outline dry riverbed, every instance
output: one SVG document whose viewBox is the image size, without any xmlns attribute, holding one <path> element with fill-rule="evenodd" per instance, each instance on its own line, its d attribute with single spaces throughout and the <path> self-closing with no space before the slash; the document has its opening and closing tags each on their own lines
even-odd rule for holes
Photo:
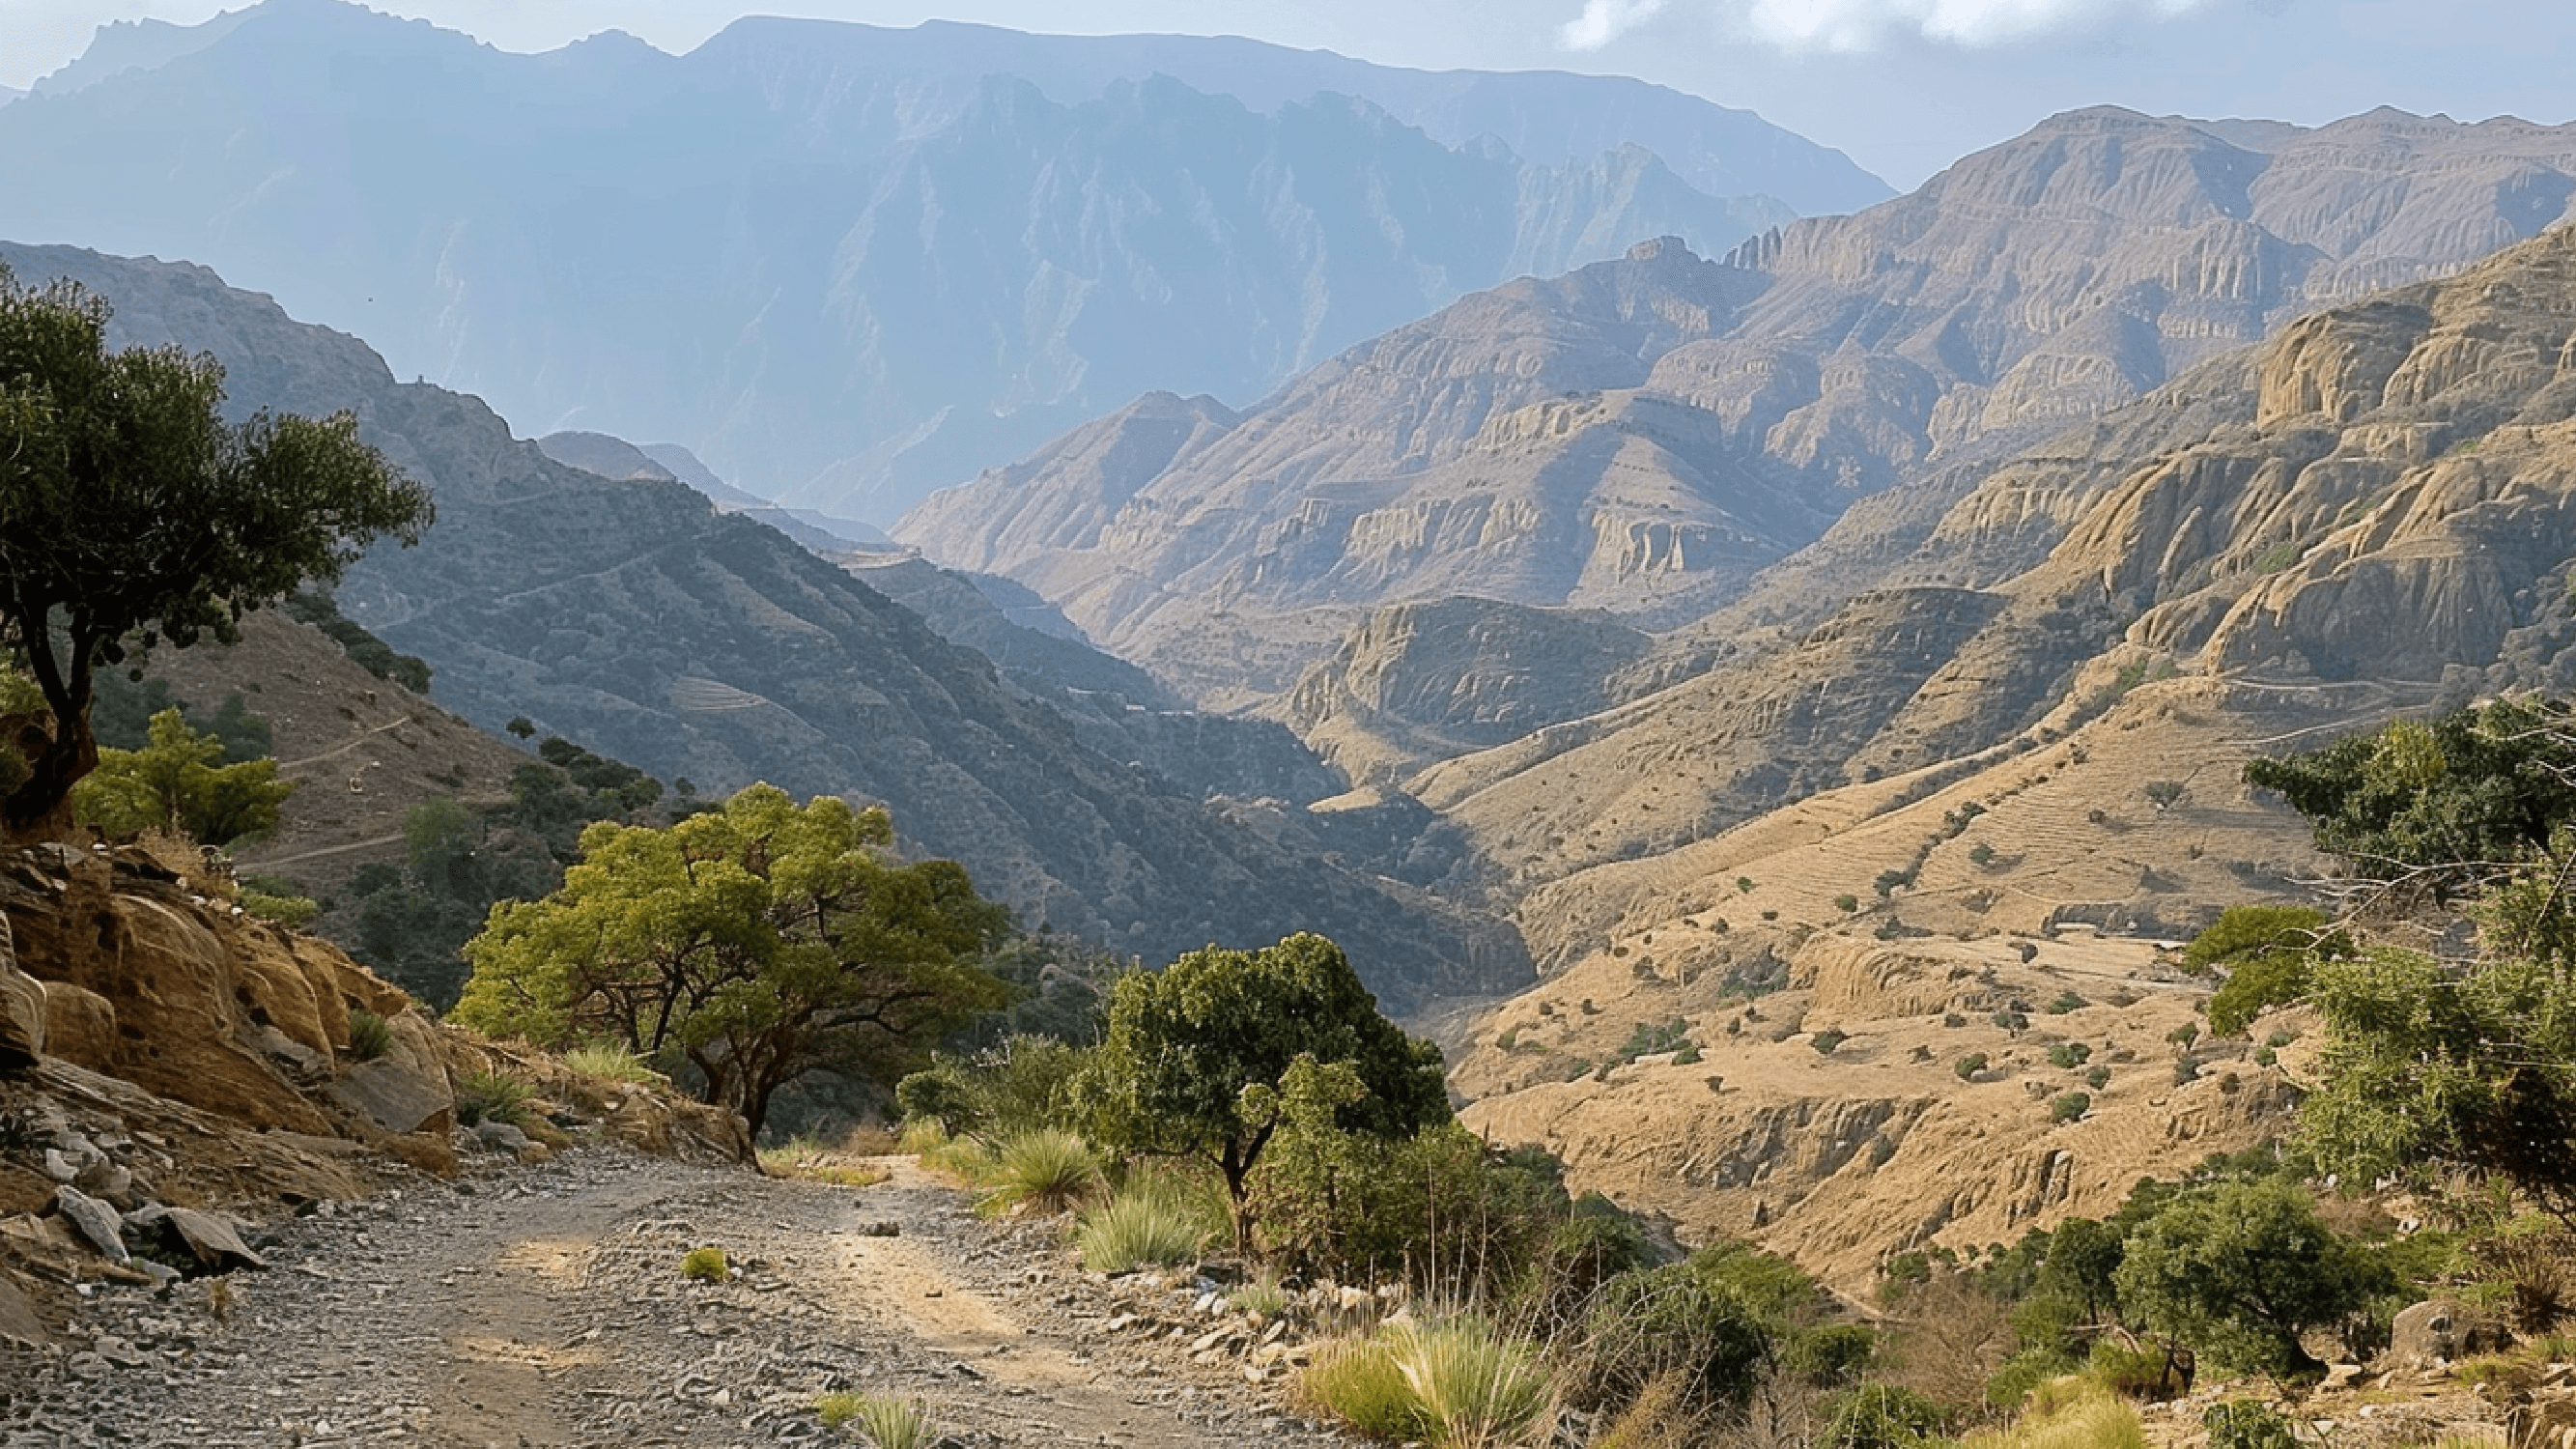
<svg viewBox="0 0 2576 1449">
<path fill-rule="evenodd" d="M 838 1443 L 813 1410 L 818 1397 L 841 1390 L 915 1397 L 964 1446 L 1321 1446 L 1349 1442 L 1292 1414 L 1280 1370 L 1253 1367 L 1241 1333 L 1219 1348 L 1208 1283 L 1154 1275 L 1105 1280 L 1082 1273 L 1047 1225 L 1002 1226 L 974 1218 L 966 1194 L 922 1175 L 908 1158 L 877 1162 L 893 1176 L 867 1188 L 774 1179 L 586 1147 L 545 1163 L 407 1189 L 285 1220 L 259 1239 L 271 1267 L 153 1289 L 94 1287 L 68 1345 L 44 1354 L 0 1352 L 0 1449 L 106 1444 L 185 1444 L 197 1449 L 348 1446 L 735 1446 Z M 721 1286 L 683 1280 L 682 1255 L 705 1246 L 722 1247 L 739 1273 Z"/>
</svg>

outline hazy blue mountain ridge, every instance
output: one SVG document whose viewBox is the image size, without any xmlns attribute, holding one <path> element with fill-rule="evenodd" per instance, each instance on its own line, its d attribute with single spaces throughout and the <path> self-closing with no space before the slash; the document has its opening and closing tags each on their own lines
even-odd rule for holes
<svg viewBox="0 0 2576 1449">
<path fill-rule="evenodd" d="M 1652 94 L 1657 115 L 1704 113 L 1699 173 L 1742 132 L 1750 195 L 1710 196 L 1592 114 L 1601 145 L 1537 165 L 1488 135 L 1446 144 L 1364 98 L 1312 91 L 1291 72 L 1348 70 L 1282 50 L 1260 106 L 1098 61 L 1070 100 L 974 61 L 916 60 L 907 33 L 785 22 L 741 24 L 683 58 L 614 32 L 540 56 L 509 55 L 448 31 L 323 0 L 275 0 L 204 28 L 110 27 L 97 53 L 0 117 L 0 234 L 199 261 L 307 316 L 363 334 L 404 373 L 479 394 L 535 433 L 575 428 L 682 442 L 737 487 L 780 503 L 882 522 L 934 487 L 1027 452 L 1086 418 L 1158 388 L 1251 401 L 1345 347 L 1517 273 L 1551 274 L 1661 233 L 1720 250 L 1785 217 L 1778 196 L 1810 161 L 1860 195 L 1872 185 L 1844 161 L 1740 114 L 1631 84 L 1539 77 L 1516 102 L 1399 73 L 1417 111 L 1440 103 L 1525 138 L 1586 95 Z M 1054 39 L 1019 36 L 1010 47 L 1045 54 Z"/>
<path fill-rule="evenodd" d="M 233 409 L 355 410 L 364 435 L 435 492 L 439 519 L 418 548 L 373 550 L 338 588 L 342 608 L 396 647 L 432 663 L 438 702 L 491 730 L 513 716 L 713 794 L 762 778 L 798 794 L 838 793 L 887 802 L 907 848 L 963 860 L 983 889 L 1042 922 L 1157 960 L 1209 941 L 1269 941 L 1299 929 L 1321 929 L 1349 947 L 1376 989 L 1395 1000 L 1525 977 L 1528 961 L 1509 929 L 1432 904 L 1226 821 L 1200 797 L 1143 765 L 1086 747 L 1075 724 L 852 574 L 665 477 L 608 478 L 551 461 L 477 399 L 427 385 L 401 384 L 357 338 L 293 321 L 269 299 L 231 290 L 206 268 L 0 243 L 0 261 L 31 281 L 71 275 L 116 304 L 115 341 L 207 349 L 226 365 Z"/>
</svg>

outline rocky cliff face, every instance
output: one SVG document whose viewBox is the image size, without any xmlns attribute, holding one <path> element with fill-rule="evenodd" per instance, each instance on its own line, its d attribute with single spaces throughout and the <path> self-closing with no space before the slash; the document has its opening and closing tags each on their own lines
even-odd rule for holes
<svg viewBox="0 0 2576 1449">
<path fill-rule="evenodd" d="M 1282 693 L 1366 608 L 1451 594 L 1608 608 L 1657 629 L 1743 602 L 1709 638 L 1757 621 L 1815 627 L 1814 583 L 1845 599 L 1921 543 L 1949 506 L 2001 462 L 2038 447 L 2121 461 L 2145 431 L 2207 425 L 2223 380 L 2176 381 L 2315 307 L 2457 269 L 2558 219 L 2576 185 L 2576 130 L 2500 121 L 2474 127 L 2380 111 L 2317 130 L 2224 128 L 2100 109 L 2064 116 L 1954 167 L 1913 195 L 1846 217 L 1801 220 L 1711 266 L 1667 251 L 1478 297 L 1338 358 L 1239 418 L 1150 402 L 930 501 L 897 528 L 936 557 L 1017 577 L 1059 602 L 1090 632 L 1199 697 L 1234 702 Z M 1989 582 L 2037 563 L 2065 518 L 2037 519 L 1989 488 L 1987 543 L 1962 569 Z M 1708 661 L 1686 641 L 1631 682 L 1649 688 Z M 2153 394 L 2163 421 L 2064 432 Z M 1848 515 L 1841 545 L 1783 561 Z"/>
<path fill-rule="evenodd" d="M 229 290 L 200 268 L 114 261 L 64 249 L 0 248 L 0 257 L 28 276 L 76 275 L 119 304 L 119 339 L 207 346 L 230 366 L 234 402 L 312 412 L 354 407 L 368 436 L 435 491 L 440 519 L 421 548 L 374 553 L 353 570 L 339 595 L 345 611 L 434 667 L 439 700 L 489 730 L 516 716 L 651 771 L 720 792 L 763 778 L 799 794 L 847 793 L 888 802 L 908 847 L 965 861 L 983 889 L 1042 922 L 1155 958 L 1217 940 L 1274 940 L 1301 928 L 1331 933 L 1391 999 L 1472 977 L 1479 951 L 1456 921 L 1309 854 L 1294 854 L 1224 821 L 1188 791 L 1139 765 L 1089 749 L 1063 715 L 1004 683 L 990 665 L 831 563 L 671 482 L 608 480 L 551 462 L 476 401 L 430 387 L 397 385 L 355 340 L 292 323 L 271 304 Z"/>
<path fill-rule="evenodd" d="M 1884 193 L 1845 160 L 1741 114 L 1629 83 L 1559 77 L 1543 104 L 1583 113 L 1597 145 L 1526 162 L 1482 134 L 1563 132 L 1531 119 L 1542 98 L 1456 76 L 1424 87 L 1368 67 L 1325 67 L 1469 129 L 1437 140 L 1352 91 L 1296 81 L 1294 53 L 1238 42 L 1164 43 L 1139 68 L 1081 41 L 980 32 L 915 36 L 820 24 L 746 22 L 680 58 L 613 32 L 541 57 L 514 55 L 353 6 L 277 0 L 199 28 L 112 31 L 108 51 L 9 111 L 0 129 L 0 233 L 201 261 L 315 319 L 363 333 L 406 372 L 484 396 L 513 418 L 684 442 L 733 482 L 776 502 L 884 522 L 931 488 L 1024 453 L 1083 419 L 1156 387 L 1250 399 L 1359 340 L 1524 271 L 1557 272 L 1666 231 L 1718 250 L 1786 217 L 1775 195 L 1859 205 Z M 1628 143 L 1651 134 L 1686 147 L 1694 173 L 1745 188 L 1714 196 Z M 1239 76 L 1257 93 L 1251 106 L 1218 89 Z"/>
</svg>

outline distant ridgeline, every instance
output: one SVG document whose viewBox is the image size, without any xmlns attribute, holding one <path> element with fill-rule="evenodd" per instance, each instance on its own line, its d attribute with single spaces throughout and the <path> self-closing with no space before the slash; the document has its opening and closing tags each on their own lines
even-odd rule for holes
<svg viewBox="0 0 2576 1449">
<path fill-rule="evenodd" d="M 1157 387 L 1249 401 L 1350 344 L 1513 275 L 1553 273 L 1667 232 L 1716 251 L 1800 213 L 1861 207 L 1889 191 L 1847 159 L 1750 115 L 1629 79 L 1564 75 L 1421 74 L 1225 38 L 1036 36 L 942 24 L 910 30 L 744 19 L 683 58 L 612 32 L 540 57 L 348 5 L 274 0 L 188 30 L 153 22 L 105 28 L 91 54 L 0 111 L 0 232 L 207 263 L 301 316 L 365 335 L 396 367 L 487 398 L 506 415 L 688 445 L 728 480 L 766 499 L 884 524 L 930 489 L 1023 453 L 1094 413 Z"/>
</svg>

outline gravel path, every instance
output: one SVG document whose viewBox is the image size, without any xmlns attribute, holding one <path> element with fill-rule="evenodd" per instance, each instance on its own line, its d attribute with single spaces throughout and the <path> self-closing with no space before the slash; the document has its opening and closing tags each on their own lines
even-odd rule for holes
<svg viewBox="0 0 2576 1449">
<path fill-rule="evenodd" d="M 733 1446 L 839 1442 L 812 1410 L 818 1396 L 844 1389 L 924 1399 L 938 1424 L 966 1446 L 1321 1446 L 1348 1442 L 1287 1414 L 1279 1373 L 1246 1368 L 1246 1335 L 1211 1349 L 1209 1284 L 1082 1275 L 1045 1226 L 1011 1229 L 973 1218 L 962 1193 L 923 1177 L 908 1159 L 882 1159 L 893 1178 L 865 1189 L 772 1179 L 586 1148 L 543 1164 L 326 1207 L 262 1238 L 271 1269 L 180 1283 L 168 1291 L 96 1289 L 67 1353 L 0 1356 L 0 1449 L 106 1444 L 187 1444 L 195 1449 L 394 1444 L 441 1446 Z M 677 1271 L 683 1253 L 707 1245 L 725 1249 L 738 1274 L 724 1285 L 689 1284 Z"/>
</svg>

